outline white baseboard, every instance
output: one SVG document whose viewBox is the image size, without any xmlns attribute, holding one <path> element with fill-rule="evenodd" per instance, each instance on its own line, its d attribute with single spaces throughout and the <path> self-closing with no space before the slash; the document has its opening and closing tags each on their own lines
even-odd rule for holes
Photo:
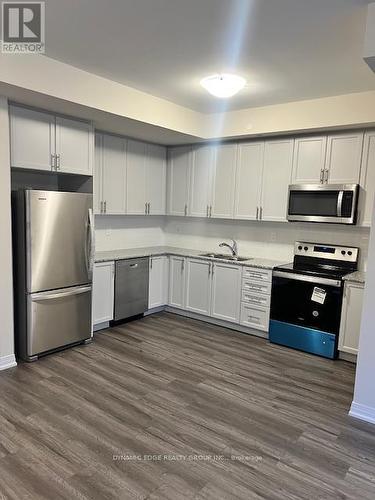
<svg viewBox="0 0 375 500">
<path fill-rule="evenodd" d="M 3 370 L 4 370 L 17 366 L 17 364 L 14 353 L 11 355 L 0 357 L 0 371 Z"/>
<path fill-rule="evenodd" d="M 370 423 L 375 424 L 375 408 L 360 404 L 353 401 L 349 413 L 350 416 Z"/>
</svg>

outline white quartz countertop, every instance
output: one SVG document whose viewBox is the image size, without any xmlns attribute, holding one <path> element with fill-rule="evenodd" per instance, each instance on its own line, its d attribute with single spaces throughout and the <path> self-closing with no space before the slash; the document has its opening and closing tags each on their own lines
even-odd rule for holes
<svg viewBox="0 0 375 500">
<path fill-rule="evenodd" d="M 365 284 L 366 278 L 366 274 L 365 272 L 357 271 L 344 276 L 343 280 L 358 283 Z"/>
<path fill-rule="evenodd" d="M 239 262 L 228 259 L 228 261 L 222 259 L 218 260 L 211 257 L 202 256 L 201 254 L 208 253 L 210 252 L 206 250 L 195 250 L 183 248 L 166 246 L 158 246 L 154 247 L 147 247 L 96 252 L 95 259 L 97 263 L 101 262 L 122 260 L 126 259 L 165 255 L 173 255 L 224 262 L 250 267 L 254 267 L 268 269 L 272 269 L 276 266 L 287 263 L 284 261 L 257 258 L 253 258 L 249 256 L 249 260 Z"/>
</svg>

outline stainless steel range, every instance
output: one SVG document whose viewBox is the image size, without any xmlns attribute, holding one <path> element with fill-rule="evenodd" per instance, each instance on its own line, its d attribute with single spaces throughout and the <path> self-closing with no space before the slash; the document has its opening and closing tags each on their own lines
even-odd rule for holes
<svg viewBox="0 0 375 500">
<path fill-rule="evenodd" d="M 329 358 L 336 358 L 341 315 L 343 291 L 343 277 L 357 269 L 359 248 L 300 242 L 296 242 L 294 259 L 293 263 L 276 267 L 273 273 L 271 301 L 270 342 L 287 346 Z"/>
</svg>

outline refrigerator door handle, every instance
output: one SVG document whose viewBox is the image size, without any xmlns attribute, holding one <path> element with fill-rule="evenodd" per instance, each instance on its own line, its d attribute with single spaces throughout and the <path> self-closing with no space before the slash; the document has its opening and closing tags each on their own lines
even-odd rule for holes
<svg viewBox="0 0 375 500">
<path fill-rule="evenodd" d="M 93 214 L 93 210 L 90 208 L 88 212 L 88 220 L 89 238 L 89 242 L 88 263 L 88 267 L 87 265 L 89 278 L 90 280 L 92 279 L 93 271 L 94 260 L 95 248 L 95 243 L 94 236 L 95 238 L 94 229 Z"/>
<path fill-rule="evenodd" d="M 65 289 L 62 292 L 50 291 L 34 293 L 30 295 L 33 301 L 40 301 L 57 299 L 66 297 L 73 296 L 89 292 L 92 290 L 91 286 L 85 286 L 81 287 L 74 287 L 70 289 Z"/>
</svg>

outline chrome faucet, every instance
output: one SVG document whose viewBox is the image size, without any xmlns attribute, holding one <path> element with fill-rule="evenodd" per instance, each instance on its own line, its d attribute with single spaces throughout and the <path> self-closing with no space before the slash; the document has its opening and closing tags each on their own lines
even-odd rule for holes
<svg viewBox="0 0 375 500">
<path fill-rule="evenodd" d="M 238 257 L 238 245 L 236 240 L 232 239 L 232 245 L 231 245 L 227 243 L 223 242 L 219 244 L 219 247 L 227 247 L 231 250 L 233 258 L 234 257 Z"/>
</svg>

